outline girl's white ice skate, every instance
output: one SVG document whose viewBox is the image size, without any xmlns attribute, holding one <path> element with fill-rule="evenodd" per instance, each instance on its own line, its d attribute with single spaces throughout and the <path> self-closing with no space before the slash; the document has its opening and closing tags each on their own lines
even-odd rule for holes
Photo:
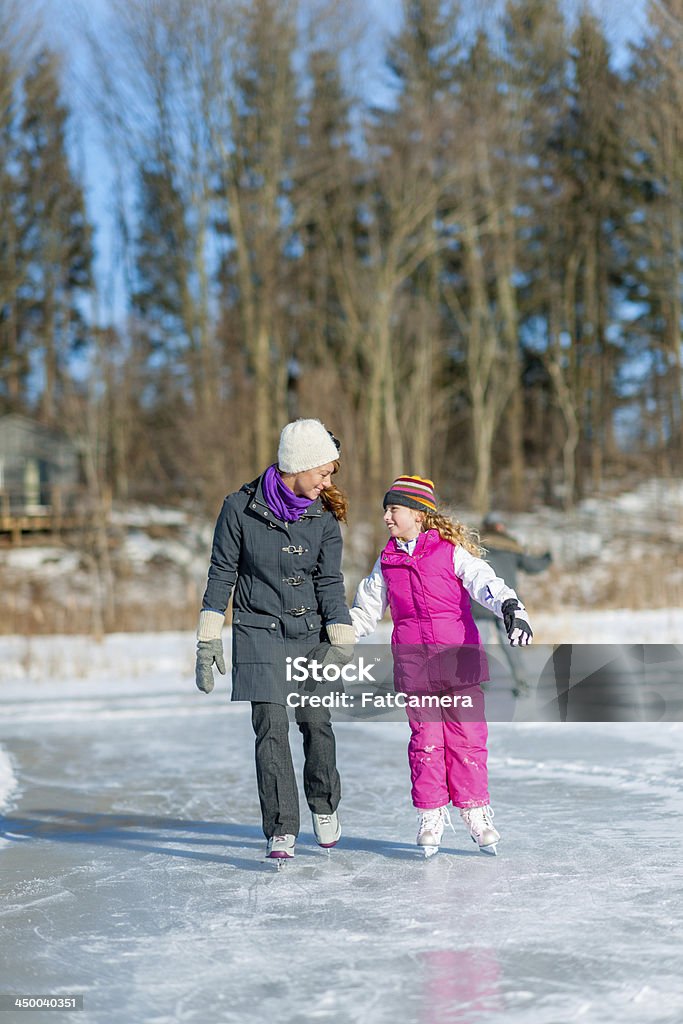
<svg viewBox="0 0 683 1024">
<path fill-rule="evenodd" d="M 496 844 L 500 840 L 500 836 L 493 824 L 494 813 L 490 805 L 460 809 L 461 816 L 470 833 L 472 839 L 478 846 L 481 851 L 494 855 L 498 854 Z"/>
<path fill-rule="evenodd" d="M 416 841 L 418 846 L 423 848 L 425 857 L 430 857 L 438 852 L 442 836 L 446 825 L 452 826 L 447 807 L 443 806 L 435 809 L 417 811 L 419 826 Z"/>
</svg>

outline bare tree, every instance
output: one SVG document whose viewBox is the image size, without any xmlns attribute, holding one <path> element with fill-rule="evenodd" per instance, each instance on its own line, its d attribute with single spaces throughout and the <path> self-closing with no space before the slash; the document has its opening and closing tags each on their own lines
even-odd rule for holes
<svg viewBox="0 0 683 1024">
<path fill-rule="evenodd" d="M 232 248 L 224 256 L 223 276 L 232 278 L 237 287 L 236 307 L 253 382 L 251 417 L 256 461 L 263 465 L 271 458 L 277 425 L 285 418 L 286 370 L 282 318 L 285 299 L 281 289 L 282 265 L 287 258 L 286 241 L 294 226 L 290 219 L 297 217 L 287 194 L 297 110 L 292 62 L 296 36 L 296 5 L 295 1 L 256 0 L 243 6 L 238 24 L 222 23 L 223 47 L 214 49 L 213 80 L 218 89 L 208 113 L 211 145 L 225 206 L 224 219 Z M 224 45 L 231 59 L 230 79 L 219 65 Z"/>
<path fill-rule="evenodd" d="M 89 38 L 99 78 L 96 106 L 111 144 L 124 154 L 123 165 L 128 167 L 128 180 L 139 196 L 135 212 L 123 204 L 119 217 L 129 247 L 131 300 L 145 328 L 150 353 L 184 365 L 196 409 L 215 417 L 219 381 L 219 348 L 216 336 L 217 304 L 213 285 L 217 262 L 213 229 L 216 183 L 208 132 L 209 106 L 215 99 L 207 57 L 212 41 L 212 14 L 223 5 L 206 0 L 200 2 L 145 0 L 115 0 L 111 32 L 106 37 L 91 30 Z"/>
<path fill-rule="evenodd" d="M 461 87 L 453 133 L 453 159 L 463 171 L 461 188 L 456 198 L 458 233 L 452 276 L 444 294 L 464 344 L 468 392 L 471 404 L 471 425 L 475 474 L 472 499 L 475 509 L 482 514 L 490 505 L 493 442 L 502 417 L 520 380 L 517 300 L 513 280 L 517 262 L 515 224 L 517 158 L 514 150 L 516 140 L 507 120 L 512 116 L 497 85 L 500 70 L 485 34 L 480 32 L 461 72 Z"/>
</svg>

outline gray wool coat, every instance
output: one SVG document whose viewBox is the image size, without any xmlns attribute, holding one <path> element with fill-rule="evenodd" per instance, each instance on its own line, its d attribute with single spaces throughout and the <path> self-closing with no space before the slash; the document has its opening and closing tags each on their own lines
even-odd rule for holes
<svg viewBox="0 0 683 1024">
<path fill-rule="evenodd" d="M 233 588 L 232 651 L 232 700 L 267 701 L 285 705 L 288 693 L 297 687 L 286 680 L 286 659 L 305 655 L 325 637 L 324 626 L 333 623 L 351 623 L 341 570 L 342 540 L 339 522 L 316 498 L 297 521 L 288 524 L 276 518 L 264 499 L 261 476 L 225 498 L 215 529 L 208 579 L 202 607 L 224 614 Z"/>
</svg>

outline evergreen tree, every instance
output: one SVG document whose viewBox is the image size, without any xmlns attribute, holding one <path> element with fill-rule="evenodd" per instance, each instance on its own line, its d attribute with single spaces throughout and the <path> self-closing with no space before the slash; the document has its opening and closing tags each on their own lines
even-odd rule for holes
<svg viewBox="0 0 683 1024">
<path fill-rule="evenodd" d="M 302 251 L 299 259 L 292 261 L 290 288 L 300 293 L 292 333 L 293 343 L 287 355 L 296 363 L 295 372 L 290 375 L 290 391 L 298 389 L 298 374 L 304 374 L 301 384 L 306 387 L 304 365 L 308 361 L 315 366 L 337 365 L 345 392 L 356 401 L 354 376 L 359 340 L 353 326 L 355 317 L 346 304 L 347 298 L 342 271 L 347 254 L 355 252 L 359 226 L 357 219 L 358 192 L 355 184 L 360 168 L 351 148 L 350 100 L 342 82 L 338 55 L 327 48 L 317 48 L 310 54 L 308 71 L 310 94 L 305 106 L 293 159 L 291 201 L 297 212 L 298 238 Z M 294 415 L 296 403 L 289 403 L 288 415 Z"/>
<path fill-rule="evenodd" d="M 49 423 L 56 419 L 70 355 L 86 342 L 87 330 L 82 301 L 91 287 L 92 232 L 86 217 L 83 189 L 70 167 L 66 139 L 68 112 L 61 99 L 57 58 L 45 49 L 36 58 L 25 80 L 20 159 L 22 188 L 19 219 L 21 228 L 26 274 L 21 290 L 24 313 L 19 331 L 27 338 L 24 343 L 37 358 L 42 378 L 40 408 L 42 418 Z"/>
<path fill-rule="evenodd" d="M 519 327 L 525 367 L 534 370 L 522 377 L 531 386 L 524 388 L 525 447 L 545 474 L 544 489 L 549 499 L 554 493 L 554 470 L 561 448 L 564 471 L 563 485 L 567 504 L 572 505 L 575 495 L 578 396 L 571 371 L 573 352 L 559 340 L 570 337 L 571 324 L 566 322 L 567 286 L 571 281 L 572 251 L 567 241 L 571 228 L 565 210 L 566 188 L 559 160 L 568 113 L 569 43 L 567 28 L 558 0 L 508 0 L 504 15 L 505 61 L 510 100 L 519 134 L 519 200 L 516 213 L 518 239 L 517 264 Z"/>
<path fill-rule="evenodd" d="M 186 213 L 181 194 L 173 178 L 172 166 L 159 155 L 155 161 L 150 157 L 139 170 L 139 215 L 136 239 L 136 288 L 131 297 L 133 306 L 144 322 L 149 355 L 157 354 L 172 360 L 186 348 L 185 304 L 183 300 L 185 274 L 184 269 L 191 243 L 185 221 Z"/>
<path fill-rule="evenodd" d="M 582 397 L 582 436 L 584 440 L 584 461 L 590 466 L 592 487 L 598 487 L 602 479 L 605 458 L 613 458 L 615 454 L 613 431 L 617 398 L 615 383 L 621 354 L 619 341 L 612 328 L 618 316 L 615 306 L 616 293 L 614 287 L 620 278 L 625 206 L 625 173 L 627 158 L 621 127 L 623 108 L 623 91 L 619 77 L 611 66 L 609 47 L 600 23 L 588 9 L 583 8 L 571 42 L 571 78 L 568 113 L 561 142 L 561 171 L 567 191 L 566 220 L 569 231 L 569 245 L 578 255 L 576 303 L 577 311 L 574 336 L 577 385 Z"/>
<path fill-rule="evenodd" d="M 0 44 L 0 402 L 4 411 L 18 411 L 23 405 L 29 367 L 27 352 L 22 346 L 19 330 L 20 314 L 20 290 L 23 274 L 18 216 L 21 192 L 17 169 L 19 142 L 18 137 L 17 93 L 16 76 L 10 55 Z"/>
<path fill-rule="evenodd" d="M 434 112 L 438 104 L 453 91 L 456 70 L 464 55 L 460 30 L 461 4 L 452 0 L 403 0 L 403 26 L 399 33 L 390 43 L 387 55 L 387 66 L 395 78 L 397 87 L 400 91 L 399 108 L 403 115 L 411 108 L 415 115 L 414 128 L 428 133 L 434 127 L 424 115 Z"/>
</svg>

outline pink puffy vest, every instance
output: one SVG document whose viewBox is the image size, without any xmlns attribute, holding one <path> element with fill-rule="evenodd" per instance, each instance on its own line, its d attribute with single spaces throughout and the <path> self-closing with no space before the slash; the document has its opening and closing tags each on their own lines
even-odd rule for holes
<svg viewBox="0 0 683 1024">
<path fill-rule="evenodd" d="M 413 554 L 409 555 L 398 548 L 394 539 L 390 539 L 381 555 L 382 573 L 386 583 L 388 600 L 393 622 L 392 642 L 396 688 L 405 691 L 456 689 L 458 684 L 476 683 L 488 679 L 488 667 L 478 631 L 472 615 L 469 595 L 453 570 L 453 544 L 442 539 L 435 529 L 419 534 Z"/>
</svg>

